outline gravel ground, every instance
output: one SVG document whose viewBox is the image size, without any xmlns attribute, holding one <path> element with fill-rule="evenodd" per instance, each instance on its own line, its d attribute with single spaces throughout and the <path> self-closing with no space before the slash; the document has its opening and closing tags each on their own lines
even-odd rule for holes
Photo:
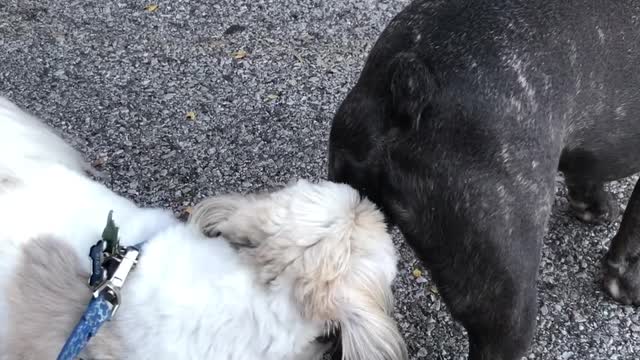
<svg viewBox="0 0 640 360">
<path fill-rule="evenodd" d="M 145 205 L 171 207 L 182 217 L 186 208 L 205 196 L 232 191 L 250 191 L 272 188 L 296 177 L 320 179 L 325 175 L 328 133 L 333 112 L 355 80 L 371 46 L 389 19 L 405 5 L 408 0 L 278 0 L 163 0 L 145 11 L 146 2 L 118 0 L 98 3 L 85 0 L 0 0 L 0 92 L 62 131 L 105 175 L 105 184 Z M 541 266 L 538 333 L 528 359 L 636 359 L 640 351 L 640 314 L 635 308 L 614 303 L 601 291 L 599 261 L 620 222 L 605 226 L 587 226 L 567 215 L 566 189 L 560 184 Z M 416 279 L 412 274 L 419 265 L 396 233 L 402 260 L 396 288 L 398 321 L 408 342 L 412 359 L 465 359 L 467 346 L 463 328 L 454 323 L 428 277 Z M 632 178 L 610 185 L 623 207 L 631 192 Z"/>
</svg>

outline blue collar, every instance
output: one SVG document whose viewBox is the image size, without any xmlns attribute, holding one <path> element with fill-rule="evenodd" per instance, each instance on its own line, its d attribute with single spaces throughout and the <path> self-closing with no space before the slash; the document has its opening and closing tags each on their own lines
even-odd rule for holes
<svg viewBox="0 0 640 360">
<path fill-rule="evenodd" d="M 92 261 L 92 274 L 89 280 L 89 285 L 93 291 L 93 296 L 81 318 L 68 338 L 58 356 L 56 360 L 76 360 L 89 341 L 106 321 L 110 321 L 116 312 L 120 304 L 120 291 L 129 273 L 135 268 L 146 240 L 133 246 L 126 247 L 120 246 L 118 236 L 118 229 L 113 221 L 112 216 L 113 211 L 109 211 L 107 225 L 103 232 L 101 240 L 91 247 L 89 255 Z"/>
</svg>

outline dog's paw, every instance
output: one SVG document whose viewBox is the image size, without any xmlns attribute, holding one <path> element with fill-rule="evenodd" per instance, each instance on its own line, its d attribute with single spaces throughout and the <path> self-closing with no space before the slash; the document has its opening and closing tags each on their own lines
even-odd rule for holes
<svg viewBox="0 0 640 360">
<path fill-rule="evenodd" d="M 592 204 L 591 204 L 571 199 L 569 201 L 571 210 L 575 217 L 584 222 L 594 224 L 602 224 L 614 221 L 619 215 L 619 207 L 616 201 L 608 194 Z"/>
<path fill-rule="evenodd" d="M 188 222 L 196 225 L 206 237 L 216 237 L 221 236 L 221 229 L 224 223 L 228 221 L 231 216 L 247 201 L 245 197 L 237 194 L 229 194 L 227 195 L 221 195 L 205 199 L 196 205 L 193 209 L 189 217 Z"/>
<path fill-rule="evenodd" d="M 638 257 L 627 259 L 612 259 L 608 254 L 604 262 L 604 289 L 617 301 L 627 305 L 640 305 L 640 258 Z"/>
</svg>

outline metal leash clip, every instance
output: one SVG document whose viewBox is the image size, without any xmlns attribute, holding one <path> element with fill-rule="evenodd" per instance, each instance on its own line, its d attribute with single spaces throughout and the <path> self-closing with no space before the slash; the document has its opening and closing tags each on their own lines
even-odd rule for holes
<svg viewBox="0 0 640 360">
<path fill-rule="evenodd" d="M 133 247 L 123 248 L 118 249 L 118 254 L 112 255 L 105 259 L 105 263 L 109 263 L 109 267 L 115 267 L 111 275 L 106 278 L 102 283 L 97 286 L 93 292 L 93 297 L 97 298 L 103 296 L 106 301 L 110 303 L 112 307 L 111 314 L 112 318 L 114 316 L 120 304 L 120 290 L 123 286 L 127 277 L 136 264 L 140 253 L 139 250 Z M 107 268 L 103 267 L 104 271 L 108 273 Z"/>
<path fill-rule="evenodd" d="M 93 297 L 97 298 L 101 296 L 111 305 L 111 316 L 114 316 L 120 304 L 120 290 L 123 286 L 129 274 L 135 267 L 141 251 L 135 247 L 123 247 L 119 245 L 118 232 L 118 228 L 112 220 L 112 211 L 108 214 L 107 224 L 102 234 L 102 239 L 92 246 L 89 255 L 92 260 L 92 274 L 88 281 L 93 291 Z"/>
</svg>

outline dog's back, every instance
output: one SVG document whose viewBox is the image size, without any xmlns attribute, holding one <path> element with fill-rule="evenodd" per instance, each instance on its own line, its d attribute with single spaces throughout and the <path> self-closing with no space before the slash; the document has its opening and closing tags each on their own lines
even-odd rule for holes
<svg viewBox="0 0 640 360">
<path fill-rule="evenodd" d="M 32 176 L 37 176 L 41 169 L 51 165 L 59 164 L 74 172 L 81 173 L 89 169 L 78 152 L 73 149 L 44 124 L 34 117 L 20 109 L 6 98 L 0 97 L 0 204 L 6 199 L 2 197 L 21 185 Z M 8 238 L 6 221 L 11 221 L 3 216 L 0 220 L 0 226 L 3 230 L 0 234 L 0 266 L 0 297 L 4 296 L 6 289 L 6 283 L 12 275 L 15 262 L 18 256 L 18 244 Z M 0 300 L 0 324 L 7 324 L 4 298 Z M 6 338 L 5 329 L 0 326 L 0 356 L 3 342 Z"/>
<path fill-rule="evenodd" d="M 85 163 L 80 154 L 67 144 L 47 126 L 31 115 L 25 112 L 4 97 L 0 97 L 0 191 L 5 187 L 20 182 L 22 177 L 26 176 L 31 171 L 39 167 L 54 164 L 60 164 L 71 170 L 81 173 L 89 168 Z"/>
<path fill-rule="evenodd" d="M 640 158 L 635 155 L 640 145 L 640 72 L 640 3 L 632 0 L 610 1 L 571 0 L 567 1 L 531 0 L 483 1 L 479 0 L 421 1 L 414 2 L 392 20 L 373 48 L 357 83 L 342 104 L 335 117 L 330 138 L 330 177 L 362 189 L 377 203 L 405 202 L 401 199 L 390 201 L 388 172 L 393 172 L 379 161 L 385 159 L 414 174 L 427 168 L 432 181 L 460 194 L 471 184 L 480 193 L 488 194 L 507 191 L 483 173 L 489 168 L 498 177 L 505 175 L 518 181 L 512 184 L 537 192 L 546 190 L 534 187 L 539 181 L 553 185 L 552 173 L 558 168 L 601 180 L 611 180 L 630 175 L 640 169 Z M 460 184 L 452 185 L 452 178 L 461 179 Z M 547 206 L 526 201 L 534 207 Z M 392 181 L 404 181 L 398 175 Z"/>
</svg>

